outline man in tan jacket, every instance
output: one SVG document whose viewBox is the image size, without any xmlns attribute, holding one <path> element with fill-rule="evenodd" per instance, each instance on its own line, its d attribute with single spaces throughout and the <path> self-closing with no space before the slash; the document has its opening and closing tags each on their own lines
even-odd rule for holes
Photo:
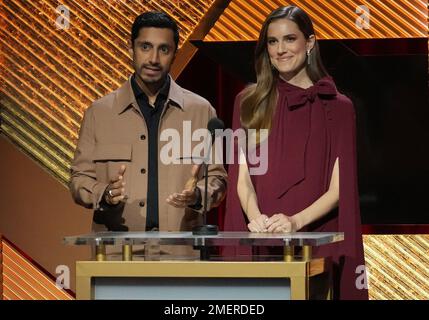
<svg viewBox="0 0 429 320">
<path fill-rule="evenodd" d="M 133 60 L 134 74 L 118 89 L 95 102 L 86 110 L 81 128 L 77 147 L 71 169 L 70 189 L 75 202 L 85 207 L 94 209 L 93 230 L 130 231 L 160 230 L 165 231 L 186 231 L 202 223 L 202 195 L 205 191 L 201 172 L 197 172 L 198 168 L 189 163 L 165 163 L 160 154 L 169 142 L 161 138 L 163 130 L 174 129 L 185 139 L 180 139 L 179 143 L 190 143 L 191 149 L 199 142 L 185 141 L 186 123 L 191 125 L 193 130 L 206 128 L 209 120 L 216 116 L 215 110 L 207 100 L 179 86 L 168 74 L 177 50 L 179 37 L 176 23 L 166 13 L 148 12 L 137 17 L 132 27 L 132 32 L 130 53 Z M 208 209 L 219 205 L 225 196 L 226 182 L 226 173 L 222 165 L 210 164 L 209 168 Z M 198 182 L 196 188 L 186 189 L 185 184 L 192 177 L 192 172 L 198 174 Z M 180 156 L 189 157 L 189 148 L 181 147 Z"/>
</svg>

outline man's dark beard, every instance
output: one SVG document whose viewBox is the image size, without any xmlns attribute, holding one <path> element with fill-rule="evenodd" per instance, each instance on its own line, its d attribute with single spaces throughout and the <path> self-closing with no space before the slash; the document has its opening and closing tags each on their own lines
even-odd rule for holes
<svg viewBox="0 0 429 320">
<path fill-rule="evenodd" d="M 167 71 L 164 75 L 163 73 L 161 77 L 159 80 L 155 80 L 150 82 L 146 81 L 142 78 L 140 74 L 141 74 L 142 70 L 144 67 L 144 65 L 143 65 L 139 68 L 139 72 L 135 72 L 135 73 L 137 76 L 137 78 L 143 83 L 156 84 L 158 83 L 162 88 L 162 85 L 165 83 L 168 73 Z"/>
</svg>

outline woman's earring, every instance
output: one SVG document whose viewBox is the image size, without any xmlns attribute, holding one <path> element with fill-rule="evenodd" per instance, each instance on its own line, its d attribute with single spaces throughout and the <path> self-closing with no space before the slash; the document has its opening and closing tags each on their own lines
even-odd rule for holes
<svg viewBox="0 0 429 320">
<path fill-rule="evenodd" d="M 310 59 L 310 55 L 311 53 L 309 49 L 307 51 L 307 64 L 310 65 L 311 63 Z"/>
</svg>

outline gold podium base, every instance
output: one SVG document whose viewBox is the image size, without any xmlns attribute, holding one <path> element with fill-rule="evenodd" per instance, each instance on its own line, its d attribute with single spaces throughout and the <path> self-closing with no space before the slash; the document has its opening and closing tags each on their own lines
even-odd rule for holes
<svg viewBox="0 0 429 320">
<path fill-rule="evenodd" d="M 159 277 L 182 278 L 186 277 L 199 278 L 290 278 L 291 300 L 306 300 L 316 297 L 320 299 L 331 299 L 331 260 L 321 258 L 308 261 L 274 261 L 270 262 L 202 261 L 78 261 L 76 269 L 76 299 L 81 300 L 87 300 L 94 299 L 94 289 L 91 279 L 97 277 Z"/>
</svg>

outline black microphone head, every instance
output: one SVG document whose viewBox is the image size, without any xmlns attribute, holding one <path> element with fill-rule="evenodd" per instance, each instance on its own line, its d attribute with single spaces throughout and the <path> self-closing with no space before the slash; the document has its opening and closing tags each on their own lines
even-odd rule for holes
<svg viewBox="0 0 429 320">
<path fill-rule="evenodd" d="M 220 119 L 215 117 L 211 119 L 210 119 L 208 123 L 207 128 L 209 130 L 210 134 L 214 135 L 215 134 L 215 130 L 224 130 L 225 126 L 223 121 Z"/>
</svg>

